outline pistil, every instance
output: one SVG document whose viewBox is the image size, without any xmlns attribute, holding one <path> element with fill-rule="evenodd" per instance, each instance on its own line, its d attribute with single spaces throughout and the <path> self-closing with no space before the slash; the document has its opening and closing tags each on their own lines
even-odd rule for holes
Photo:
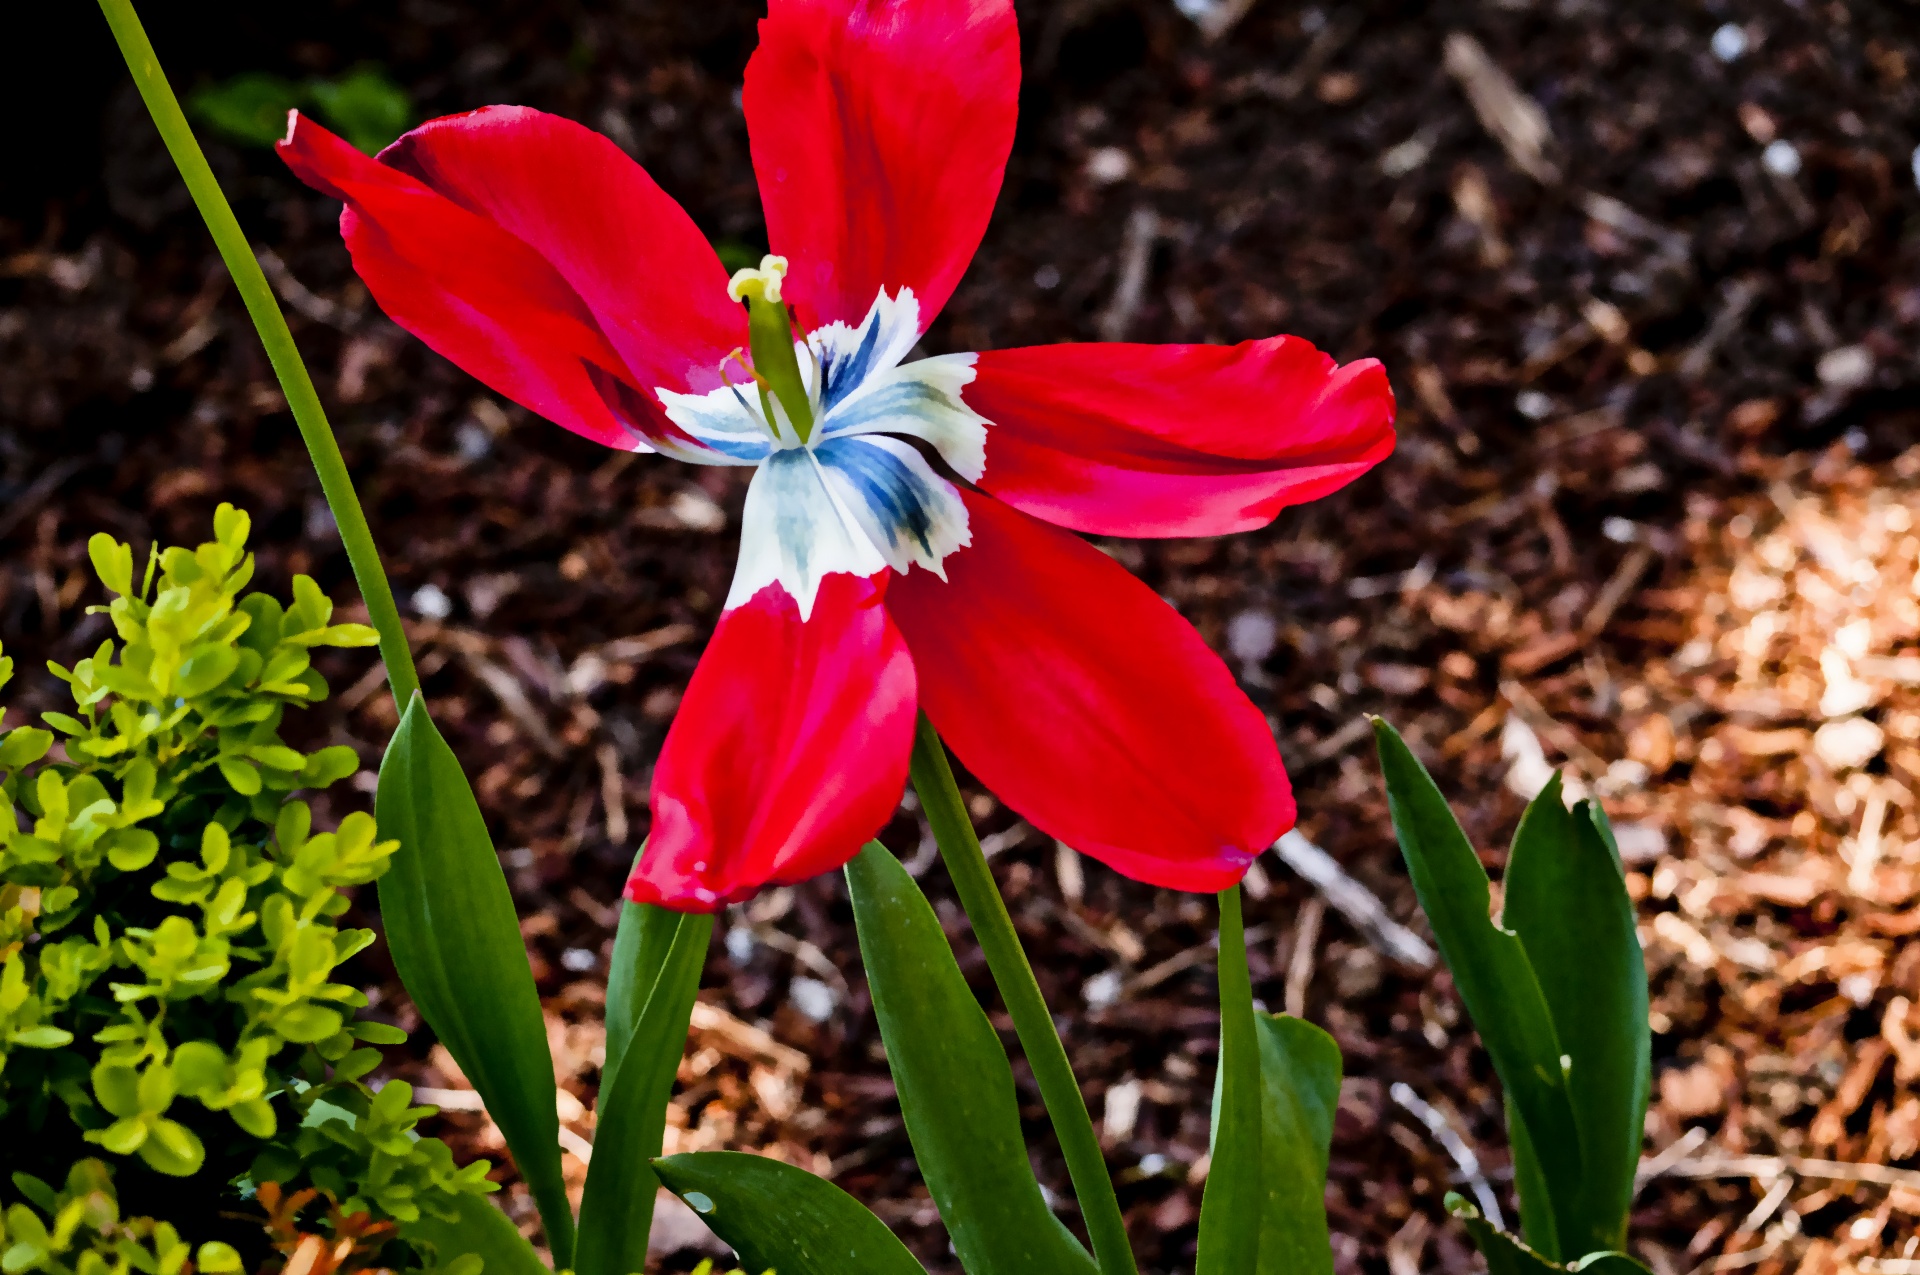
<svg viewBox="0 0 1920 1275">
<path fill-rule="evenodd" d="M 788 267 L 786 258 L 771 254 L 764 256 L 759 268 L 743 268 L 735 273 L 729 285 L 729 297 L 746 302 L 749 312 L 749 347 L 753 360 L 755 379 L 779 402 L 802 444 L 808 440 L 813 426 L 813 412 L 795 351 L 791 316 L 781 297 L 781 284 Z"/>
</svg>

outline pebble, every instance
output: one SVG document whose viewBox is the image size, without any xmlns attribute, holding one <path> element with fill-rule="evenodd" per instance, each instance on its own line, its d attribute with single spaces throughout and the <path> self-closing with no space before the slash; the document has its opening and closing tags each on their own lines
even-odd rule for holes
<svg viewBox="0 0 1920 1275">
<path fill-rule="evenodd" d="M 1127 152 L 1117 147 L 1098 147 L 1089 153 L 1085 162 L 1085 172 L 1089 180 L 1098 185 L 1110 185 L 1126 179 L 1133 170 L 1133 161 Z"/>
<path fill-rule="evenodd" d="M 1505 782 L 1511 791 L 1530 801 L 1544 789 L 1555 773 L 1555 768 L 1547 761 L 1543 747 L 1534 731 L 1518 717 L 1509 715 L 1501 733 L 1501 752 L 1509 767 Z"/>
<path fill-rule="evenodd" d="M 424 618 L 439 621 L 449 617 L 453 609 L 452 599 L 436 584 L 426 583 L 414 591 L 411 601 L 414 611 Z"/>
<path fill-rule="evenodd" d="M 1874 359 L 1870 350 L 1860 345 L 1850 345 L 1828 351 L 1818 361 L 1817 374 L 1822 384 L 1833 389 L 1848 390 L 1860 388 L 1868 382 L 1874 372 Z"/>
<path fill-rule="evenodd" d="M 1740 25 L 1729 22 L 1718 28 L 1711 37 L 1711 49 L 1715 57 L 1723 63 L 1733 63 L 1748 51 L 1749 42 L 1746 32 Z"/>
<path fill-rule="evenodd" d="M 1122 978 L 1116 970 L 1106 970 L 1090 978 L 1083 986 L 1083 998 L 1090 1009 L 1099 1010 L 1109 1007 L 1118 1001 L 1122 986 Z"/>
<path fill-rule="evenodd" d="M 1768 171 L 1781 178 L 1793 178 L 1799 174 L 1802 164 L 1801 157 L 1796 147 L 1785 139 L 1776 139 L 1767 145 L 1762 154 L 1762 163 Z"/>
<path fill-rule="evenodd" d="M 789 1000 L 800 1013 L 817 1023 L 824 1023 L 832 1016 L 837 1006 L 837 996 L 833 988 L 822 981 L 805 976 L 796 976 L 789 986 Z"/>
<path fill-rule="evenodd" d="M 1225 636 L 1229 650 L 1240 663 L 1257 665 L 1269 658 L 1277 645 L 1278 635 L 1277 621 L 1270 613 L 1258 610 L 1247 610 L 1236 614 L 1228 623 Z"/>
<path fill-rule="evenodd" d="M 1862 717 L 1850 717 L 1825 723 L 1815 734 L 1813 744 L 1815 755 L 1825 764 L 1835 770 L 1850 770 L 1862 766 L 1880 753 L 1884 743 L 1884 733 L 1878 725 Z"/>
<path fill-rule="evenodd" d="M 1622 861 L 1631 864 L 1649 862 L 1663 857 L 1669 848 L 1666 832 L 1656 824 L 1643 822 L 1625 822 L 1612 825 Z"/>
</svg>

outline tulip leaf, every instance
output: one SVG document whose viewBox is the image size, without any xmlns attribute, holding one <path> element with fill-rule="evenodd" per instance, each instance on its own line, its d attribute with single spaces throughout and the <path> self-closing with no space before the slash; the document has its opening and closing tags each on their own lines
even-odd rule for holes
<svg viewBox="0 0 1920 1275">
<path fill-rule="evenodd" d="M 464 1195 L 458 1197 L 459 1216 L 451 1221 L 424 1214 L 416 1221 L 401 1225 L 400 1232 L 407 1239 L 434 1245 L 437 1269 L 446 1269 L 454 1259 L 473 1254 L 484 1261 L 484 1275 L 551 1275 L 533 1248 L 504 1213 L 484 1196 Z"/>
<path fill-rule="evenodd" d="M 681 914 L 654 905 L 626 902 L 622 904 L 609 971 L 605 1017 L 606 1031 L 606 1057 L 600 1075 L 605 1086 L 617 1071 L 635 1025 L 665 961 Z"/>
<path fill-rule="evenodd" d="M 1489 879 L 1475 852 L 1427 771 L 1388 723 L 1373 719 L 1394 827 L 1417 894 L 1457 986 L 1539 1162 L 1538 1182 L 1549 1191 L 1548 1208 L 1537 1208 L 1526 1218 L 1528 1239 L 1536 1250 L 1557 1259 L 1563 1251 L 1558 1236 L 1579 1234 L 1580 1141 L 1555 1026 L 1543 989 L 1519 937 L 1491 921 Z"/>
<path fill-rule="evenodd" d="M 601 1090 L 596 1123 L 596 1150 L 585 1185 L 575 1266 L 580 1275 L 628 1275 L 645 1269 L 648 1238 L 659 1181 L 652 1164 L 662 1145 L 666 1105 L 686 1043 L 688 1024 L 713 926 L 711 914 L 675 914 L 672 938 L 642 1010 L 633 1021 L 620 1064 Z"/>
<path fill-rule="evenodd" d="M 1646 1266 L 1624 1253 L 1610 1250 L 1597 1250 L 1565 1265 L 1550 1260 L 1520 1240 L 1489 1223 L 1472 1204 L 1459 1195 L 1450 1193 L 1446 1201 L 1448 1209 L 1465 1227 L 1485 1260 L 1489 1275 L 1650 1275 Z"/>
<path fill-rule="evenodd" d="M 1297 1017 L 1259 1013 L 1257 1017 L 1263 1094 L 1262 1185 L 1263 1189 L 1258 1275 L 1331 1275 L 1332 1261 L 1324 1199 L 1334 1115 L 1340 1092 L 1342 1061 L 1338 1045 L 1328 1033 Z"/>
<path fill-rule="evenodd" d="M 772 1270 L 785 1275 L 925 1275 L 922 1267 L 883 1222 L 839 1187 L 804 1170 L 767 1157 L 731 1152 L 681 1154 L 653 1162 L 660 1180 L 699 1214 L 715 1234 L 736 1250 L 740 1264 L 753 1271 Z"/>
<path fill-rule="evenodd" d="M 998 1037 L 960 969 L 934 911 L 910 875 L 891 853 L 874 841 L 845 867 L 862 956 L 906 1127 L 922 1173 L 962 1265 L 972 1275 L 1095 1275 L 1094 1261 L 1047 1205 L 1028 1160 L 1010 1064 Z"/>
<path fill-rule="evenodd" d="M 1574 1228 L 1559 1231 L 1561 1252 L 1607 1251 L 1624 1243 L 1648 1100 L 1650 1061 L 1647 971 L 1638 939 L 1634 909 L 1598 806 L 1583 801 L 1571 811 L 1565 807 L 1557 775 L 1530 804 L 1514 840 L 1504 880 L 1503 922 L 1519 936 L 1546 998 L 1560 1045 L 1570 1060 L 1567 1086 L 1578 1128 L 1583 1162 Z M 1526 1214 L 1526 1191 L 1539 1189 L 1519 1163 L 1521 1154 L 1533 1159 L 1532 1142 L 1516 1145 L 1516 1167 Z M 1548 1175 L 1547 1190 L 1557 1200 L 1561 1187 Z"/>
<path fill-rule="evenodd" d="M 1258 1270 L 1263 1226 L 1264 1181 L 1262 1056 L 1244 941 L 1239 890 L 1236 885 L 1218 894 L 1220 917 L 1218 974 L 1221 1015 L 1221 1044 L 1211 1131 L 1210 1164 L 1200 1211 L 1196 1275 L 1241 1275 Z"/>
<path fill-rule="evenodd" d="M 409 703 L 381 764 L 375 810 L 381 834 L 399 839 L 401 846 L 377 888 L 382 918 L 394 964 L 417 1007 L 482 1097 L 536 1199 L 558 1266 L 571 1265 L 573 1219 L 560 1169 L 555 1084 L 543 1017 L 511 895 L 482 814 L 457 759 L 437 730 L 417 692 Z"/>
</svg>

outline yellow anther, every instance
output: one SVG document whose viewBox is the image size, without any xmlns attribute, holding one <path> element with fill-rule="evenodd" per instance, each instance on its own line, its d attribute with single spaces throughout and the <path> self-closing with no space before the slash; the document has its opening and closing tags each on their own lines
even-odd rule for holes
<svg viewBox="0 0 1920 1275">
<path fill-rule="evenodd" d="M 782 280 L 788 269 L 788 260 L 782 256 L 768 254 L 763 257 L 758 268 L 746 267 L 735 272 L 728 286 L 728 296 L 736 302 L 756 298 L 771 303 L 780 303 Z"/>
</svg>

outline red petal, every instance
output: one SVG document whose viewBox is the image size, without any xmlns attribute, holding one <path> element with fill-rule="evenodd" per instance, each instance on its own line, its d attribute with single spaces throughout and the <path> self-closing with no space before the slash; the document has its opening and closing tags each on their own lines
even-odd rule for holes
<svg viewBox="0 0 1920 1275">
<path fill-rule="evenodd" d="M 1300 338 L 1282 336 L 1234 345 L 1072 344 L 982 352 L 964 400 L 990 421 L 983 488 L 1030 514 L 1086 533 L 1125 536 L 1209 536 L 1263 527 L 1285 506 L 1316 499 L 1344 485 L 1391 453 L 1395 403 L 1384 370 L 1372 359 L 1341 366 Z"/>
<path fill-rule="evenodd" d="M 795 602 L 776 584 L 723 616 L 687 690 L 653 775 L 652 827 L 645 855 L 627 885 L 628 898 L 691 911 L 709 911 L 747 897 L 764 885 L 799 881 L 842 865 L 882 828 L 897 807 L 905 782 L 916 713 L 914 668 L 904 641 L 884 610 L 885 574 L 870 580 L 842 573 L 825 577 L 810 620 L 801 622 Z"/>
<path fill-rule="evenodd" d="M 858 324 L 880 291 L 911 287 L 918 299 L 923 332 L 948 299 L 982 238 L 999 190 L 1014 134 L 1020 74 L 1017 27 L 1010 0 L 772 0 L 745 78 L 743 103 L 772 247 L 792 263 L 783 288 L 809 327 L 836 320 Z"/>
<path fill-rule="evenodd" d="M 521 107 L 494 106 L 429 122 L 402 137 L 380 155 L 381 162 L 411 174 L 445 197 L 491 221 L 538 251 L 591 308 L 610 340 L 644 384 L 682 391 L 711 389 L 719 385 L 718 363 L 746 340 L 744 310 L 727 296 L 728 274 L 705 237 L 685 212 L 642 168 L 607 138 L 568 119 Z"/>
<path fill-rule="evenodd" d="M 667 423 L 650 391 L 654 387 L 707 389 L 718 377 L 706 375 L 745 334 L 744 318 L 725 298 L 725 271 L 680 209 L 610 142 L 566 121 L 517 108 L 493 108 L 426 124 L 373 159 L 301 116 L 278 149 L 293 171 L 311 186 L 346 203 L 340 225 L 356 269 L 388 316 L 491 388 L 574 431 L 618 448 L 678 431 Z"/>
<path fill-rule="evenodd" d="M 965 492 L 973 543 L 944 560 L 948 583 L 920 570 L 894 580 L 886 604 L 913 651 L 922 707 L 968 769 L 1037 828 L 1137 879 L 1178 890 L 1216 891 L 1238 881 L 1251 859 L 1293 824 L 1295 811 L 1289 783 L 1268 724 L 1192 627 L 1146 586 L 1091 545 L 976 493 Z"/>
</svg>

